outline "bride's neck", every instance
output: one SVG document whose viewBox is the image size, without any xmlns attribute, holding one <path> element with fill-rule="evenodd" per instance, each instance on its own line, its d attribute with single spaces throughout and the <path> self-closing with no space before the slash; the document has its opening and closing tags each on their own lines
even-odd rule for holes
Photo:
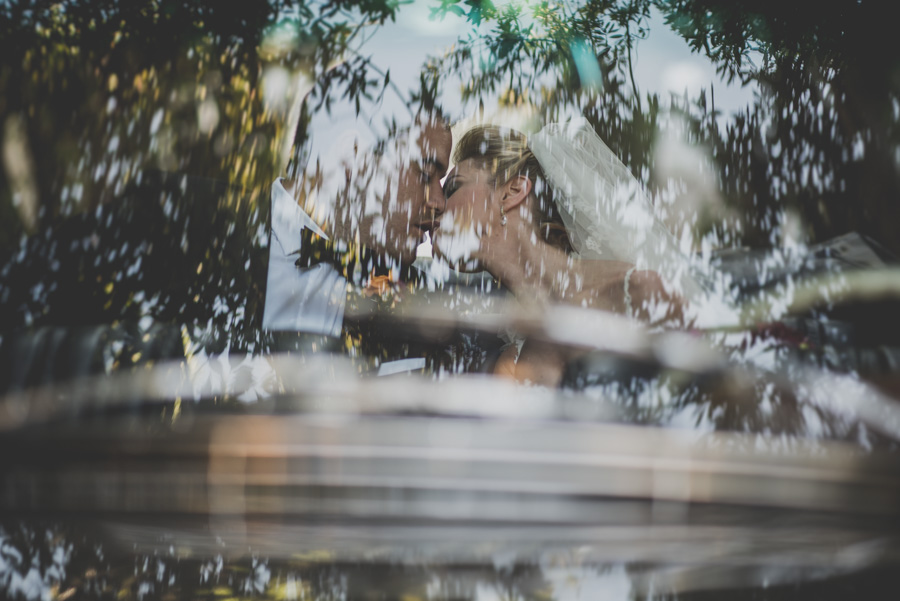
<svg viewBox="0 0 900 601">
<path fill-rule="evenodd" d="M 575 282 L 567 281 L 571 268 L 570 259 L 566 253 L 542 240 L 534 231 L 529 229 L 521 232 L 517 237 L 515 245 L 510 245 L 510 255 L 497 263 L 494 275 L 519 298 L 542 302 L 561 299 Z"/>
</svg>

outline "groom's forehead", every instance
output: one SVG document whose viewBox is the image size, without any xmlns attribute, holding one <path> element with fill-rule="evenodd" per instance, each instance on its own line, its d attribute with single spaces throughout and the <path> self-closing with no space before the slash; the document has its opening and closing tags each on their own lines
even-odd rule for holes
<svg viewBox="0 0 900 601">
<path fill-rule="evenodd" d="M 414 124 L 410 131 L 409 139 L 416 142 L 411 147 L 412 158 L 424 164 L 431 164 L 445 173 L 449 165 L 452 137 L 449 127 L 437 119 L 433 119 Z"/>
<path fill-rule="evenodd" d="M 383 165 L 389 165 L 395 168 L 404 168 L 412 164 L 416 164 L 422 169 L 428 168 L 443 175 L 447 170 L 449 165 L 452 142 L 452 137 L 449 127 L 440 120 L 430 120 L 426 121 L 418 121 L 391 135 L 378 145 L 375 151 Z"/>
</svg>

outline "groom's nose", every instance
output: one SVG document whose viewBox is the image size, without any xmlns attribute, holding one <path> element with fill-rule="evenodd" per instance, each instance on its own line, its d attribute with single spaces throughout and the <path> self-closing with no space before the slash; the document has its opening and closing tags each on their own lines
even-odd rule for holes
<svg viewBox="0 0 900 601">
<path fill-rule="evenodd" d="M 426 196 L 425 209 L 426 213 L 437 216 L 443 213 L 446 207 L 446 199 L 442 187 L 438 178 L 434 178 L 439 181 L 430 183 L 426 189 Z"/>
</svg>

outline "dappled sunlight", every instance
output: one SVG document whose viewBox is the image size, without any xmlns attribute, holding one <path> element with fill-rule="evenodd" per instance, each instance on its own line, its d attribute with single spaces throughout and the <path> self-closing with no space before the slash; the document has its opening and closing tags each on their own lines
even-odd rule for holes
<svg viewBox="0 0 900 601">
<path fill-rule="evenodd" d="M 0 495 L 0 596 L 25 599 L 505 599 L 881 598 L 897 589 L 900 416 L 900 204 L 900 61 L 888 7 L 844 0 L 810 8 L 713 0 L 546 2 L 429 1 L 184 3 L 150 0 L 63 0 L 41 10 L 14 0 L 0 14 Z"/>
</svg>

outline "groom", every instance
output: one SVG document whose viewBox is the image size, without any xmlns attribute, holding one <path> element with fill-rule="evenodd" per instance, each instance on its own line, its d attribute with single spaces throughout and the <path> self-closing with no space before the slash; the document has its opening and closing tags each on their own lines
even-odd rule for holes
<svg viewBox="0 0 900 601">
<path fill-rule="evenodd" d="M 262 325 L 265 330 L 295 332 L 323 336 L 334 341 L 340 336 L 347 295 L 348 271 L 344 255 L 355 244 L 367 249 L 371 270 L 378 266 L 408 266 L 415 260 L 417 247 L 436 216 L 443 210 L 445 203 L 441 182 L 450 162 L 451 133 L 439 114 L 419 114 L 408 131 L 389 141 L 380 153 L 353 157 L 353 164 L 325 166 L 334 170 L 344 169 L 343 175 L 332 190 L 319 190 L 307 196 L 306 211 L 302 210 L 295 198 L 301 183 L 280 179 L 273 184 L 271 196 L 271 221 L 267 285 Z M 309 213 L 329 215 L 326 231 L 315 222 Z M 363 266 L 356 283 L 363 284 L 373 273 Z M 346 140 L 345 147 L 337 151 L 347 157 L 356 140 Z"/>
</svg>

